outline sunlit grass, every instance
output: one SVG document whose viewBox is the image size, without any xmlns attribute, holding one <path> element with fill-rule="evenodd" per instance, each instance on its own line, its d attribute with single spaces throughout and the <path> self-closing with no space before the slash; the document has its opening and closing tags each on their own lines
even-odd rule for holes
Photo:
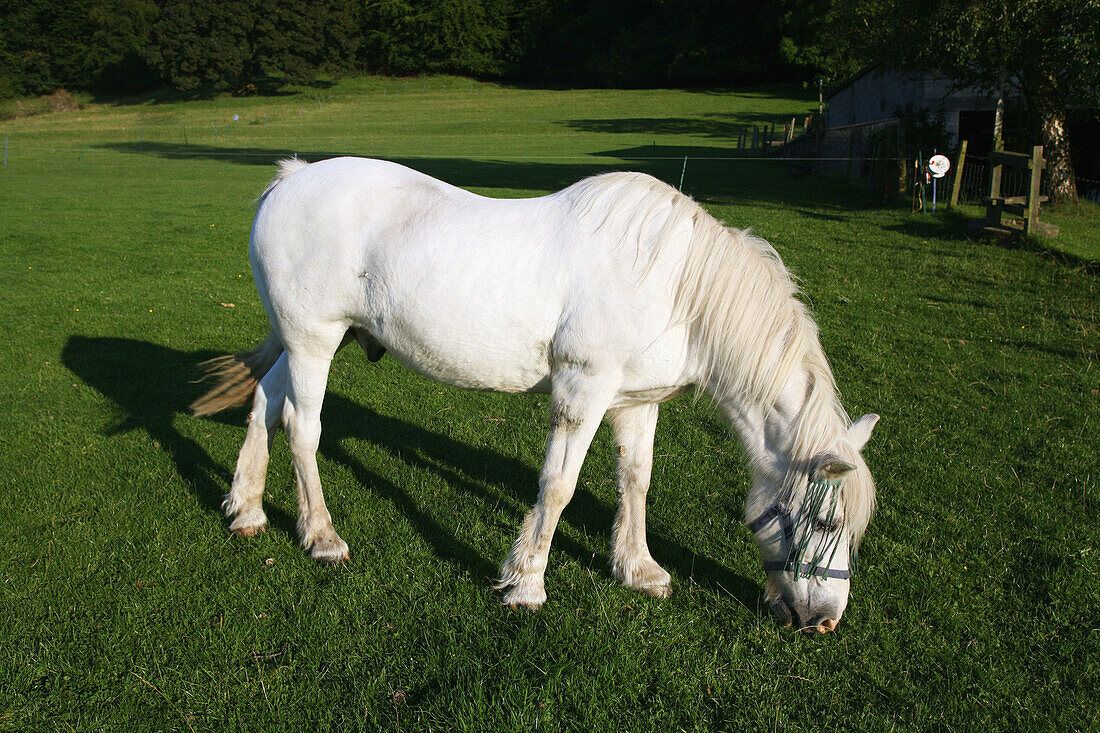
<svg viewBox="0 0 1100 733">
<path fill-rule="evenodd" d="M 84 110 L 2 122 L 11 157 L 0 171 L 0 390 L 0 461 L 7 489 L 0 496 L 0 730 L 259 730 L 290 728 L 461 730 L 953 729 L 1086 730 L 1097 727 L 1100 537 L 1096 524 L 1098 296 L 1095 273 L 1042 250 L 967 241 L 964 214 L 866 208 L 861 191 L 824 178 L 788 179 L 782 162 L 732 159 L 739 126 L 805 115 L 817 102 L 792 91 L 524 91 L 456 79 L 361 79 L 284 97 L 88 105 Z M 508 196 L 545 192 L 599 170 L 641 168 L 679 184 L 721 219 L 767 236 L 804 284 L 850 413 L 884 416 L 865 453 L 880 486 L 880 510 L 867 535 L 846 618 L 836 633 L 810 639 L 774 628 L 758 604 L 764 576 L 739 513 L 749 479 L 739 448 L 702 399 L 680 398 L 662 407 L 649 512 L 651 546 L 673 577 L 674 597 L 662 602 L 618 588 L 606 568 L 615 494 L 611 437 L 599 433 L 550 556 L 547 606 L 536 615 L 506 612 L 488 583 L 532 501 L 547 423 L 545 399 L 463 392 L 425 381 L 386 358 L 372 366 L 351 349 L 337 356 L 325 408 L 320 468 L 337 528 L 352 547 L 346 568 L 316 567 L 296 545 L 293 476 L 284 442 L 275 442 L 267 500 L 272 529 L 251 541 L 229 535 L 219 509 L 243 434 L 243 412 L 197 421 L 186 414 L 198 360 L 258 342 L 267 329 L 248 268 L 246 245 L 253 204 L 277 157 L 296 152 L 311 158 L 345 153 L 387 155 L 479 192 Z M 1096 242 L 1095 207 L 1054 220 L 1071 241 Z"/>
</svg>

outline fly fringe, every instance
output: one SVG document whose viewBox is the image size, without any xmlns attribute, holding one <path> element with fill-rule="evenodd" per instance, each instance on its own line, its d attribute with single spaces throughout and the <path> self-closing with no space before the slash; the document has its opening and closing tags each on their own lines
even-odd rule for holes
<svg viewBox="0 0 1100 733">
<path fill-rule="evenodd" d="M 203 417 L 215 414 L 229 408 L 244 405 L 252 395 L 258 382 L 271 368 L 285 349 L 275 333 L 271 333 L 263 343 L 251 351 L 213 358 L 197 365 L 204 373 L 198 381 L 212 380 L 216 382 L 214 387 L 191 404 L 190 411 L 195 417 Z"/>
</svg>

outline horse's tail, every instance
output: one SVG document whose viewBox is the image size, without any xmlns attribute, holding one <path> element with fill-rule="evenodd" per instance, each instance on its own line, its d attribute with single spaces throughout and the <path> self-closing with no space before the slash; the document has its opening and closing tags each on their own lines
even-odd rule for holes
<svg viewBox="0 0 1100 733">
<path fill-rule="evenodd" d="M 293 173 L 307 166 L 309 164 L 304 160 L 295 157 L 293 158 L 285 158 L 278 161 L 279 171 L 273 178 L 259 197 L 260 201 L 283 180 Z"/>
<path fill-rule="evenodd" d="M 215 358 L 198 364 L 204 373 L 200 381 L 216 380 L 215 386 L 190 405 L 190 411 L 195 416 L 208 416 L 229 408 L 246 404 L 260 379 L 269 371 L 284 350 L 283 344 L 273 331 L 262 344 L 250 351 Z"/>
</svg>

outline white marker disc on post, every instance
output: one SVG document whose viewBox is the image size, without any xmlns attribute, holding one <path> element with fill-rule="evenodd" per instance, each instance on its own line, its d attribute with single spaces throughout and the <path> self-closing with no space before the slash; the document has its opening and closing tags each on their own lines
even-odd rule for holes
<svg viewBox="0 0 1100 733">
<path fill-rule="evenodd" d="M 935 155 L 928 160 L 928 167 L 934 178 L 943 178 L 950 169 L 951 165 L 949 159 L 943 155 Z"/>
</svg>

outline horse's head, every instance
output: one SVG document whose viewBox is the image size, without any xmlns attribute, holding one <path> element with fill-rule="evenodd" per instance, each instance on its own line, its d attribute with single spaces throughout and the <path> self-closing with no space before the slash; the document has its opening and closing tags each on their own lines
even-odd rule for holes
<svg viewBox="0 0 1100 733">
<path fill-rule="evenodd" d="M 766 486 L 767 477 L 759 477 L 749 502 L 749 525 L 754 533 L 767 575 L 765 601 L 774 620 L 782 626 L 794 625 L 806 633 L 824 633 L 834 630 L 847 605 L 850 586 L 851 561 L 874 507 L 874 486 L 868 469 L 860 454 L 879 416 L 866 415 L 852 424 L 833 448 L 787 470 L 779 485 Z"/>
</svg>

